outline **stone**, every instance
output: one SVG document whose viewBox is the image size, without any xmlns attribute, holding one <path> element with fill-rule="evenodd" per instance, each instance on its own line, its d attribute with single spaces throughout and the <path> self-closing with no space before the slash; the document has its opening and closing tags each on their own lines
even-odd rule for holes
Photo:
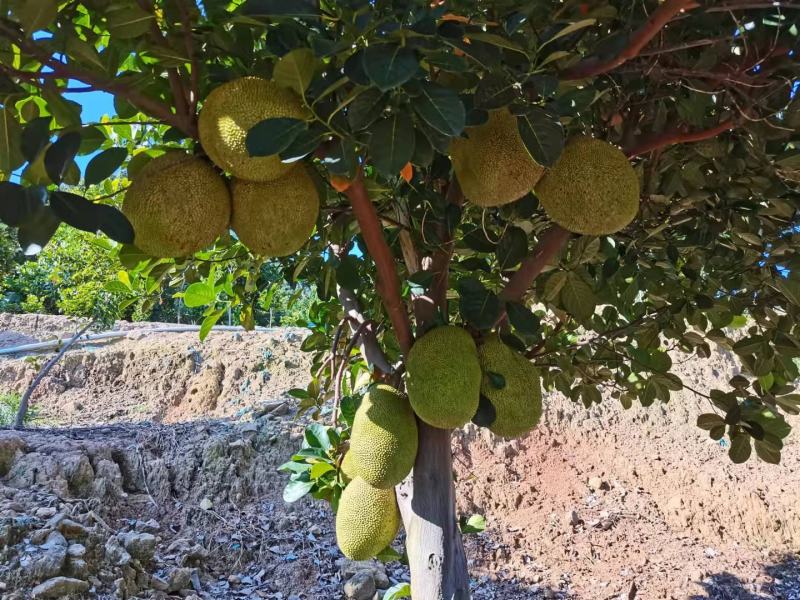
<svg viewBox="0 0 800 600">
<path fill-rule="evenodd" d="M 596 492 L 603 490 L 608 489 L 608 484 L 599 477 L 595 476 L 588 479 L 588 486 L 591 490 Z"/>
<path fill-rule="evenodd" d="M 118 534 L 118 540 L 132 557 L 142 561 L 148 561 L 152 559 L 155 553 L 157 543 L 157 539 L 154 535 L 147 533 L 132 532 Z"/>
<path fill-rule="evenodd" d="M 67 539 L 85 539 L 94 530 L 86 526 L 70 519 L 63 519 L 59 524 L 58 528 Z"/>
<path fill-rule="evenodd" d="M 83 557 L 86 553 L 86 547 L 82 544 L 74 543 L 76 544 L 70 544 L 67 549 L 67 556 L 75 558 L 79 558 Z"/>
<path fill-rule="evenodd" d="M 345 596 L 350 600 L 371 600 L 376 591 L 376 585 L 371 573 L 367 571 L 359 571 L 354 575 L 345 583 L 344 590 Z"/>
<path fill-rule="evenodd" d="M 26 445 L 22 438 L 19 435 L 8 432 L 2 432 L 0 435 L 0 477 L 6 475 L 9 471 L 18 451 L 25 449 Z"/>
<path fill-rule="evenodd" d="M 67 541 L 61 533 L 53 531 L 48 536 L 44 544 L 34 547 L 33 551 L 24 555 L 20 559 L 20 565 L 32 581 L 38 582 L 55 577 L 60 574 L 67 556 Z"/>
<path fill-rule="evenodd" d="M 36 586 L 32 591 L 32 595 L 34 599 L 62 598 L 74 594 L 81 594 L 90 590 L 90 584 L 86 581 L 78 579 L 66 577 L 54 577 Z"/>
<path fill-rule="evenodd" d="M 91 574 L 88 564 L 85 559 L 68 557 L 64 570 L 64 574 L 77 579 L 87 579 Z"/>
<path fill-rule="evenodd" d="M 134 529 L 139 532 L 155 534 L 161 531 L 161 527 L 159 522 L 154 519 L 151 519 L 147 521 L 136 521 Z"/>
<path fill-rule="evenodd" d="M 105 547 L 105 554 L 108 561 L 115 565 L 120 567 L 128 565 L 131 562 L 132 558 L 128 552 L 120 543 L 116 536 L 112 536 L 107 540 Z"/>
<path fill-rule="evenodd" d="M 39 507 L 33 514 L 38 518 L 47 520 L 54 516 L 57 511 L 55 507 Z"/>
<path fill-rule="evenodd" d="M 169 574 L 167 581 L 167 592 L 179 592 L 180 590 L 190 588 L 192 584 L 192 578 L 193 568 L 181 567 L 172 570 Z"/>
</svg>

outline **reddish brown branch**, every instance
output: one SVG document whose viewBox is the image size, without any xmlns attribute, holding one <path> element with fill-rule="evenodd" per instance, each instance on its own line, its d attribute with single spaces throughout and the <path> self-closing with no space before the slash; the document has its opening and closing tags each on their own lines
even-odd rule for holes
<svg viewBox="0 0 800 600">
<path fill-rule="evenodd" d="M 587 59 L 583 60 L 573 67 L 563 72 L 560 77 L 563 80 L 573 80 L 596 76 L 610 71 L 636 57 L 647 45 L 672 19 L 683 11 L 693 9 L 699 5 L 694 0 L 666 0 L 652 15 L 644 25 L 633 34 L 627 47 L 619 54 L 610 60 L 602 61 L 596 59 Z"/>
<path fill-rule="evenodd" d="M 736 127 L 736 122 L 732 119 L 727 119 L 715 127 L 705 130 L 690 132 L 683 128 L 665 132 L 638 142 L 633 146 L 626 150 L 626 155 L 630 158 L 651 152 L 658 149 L 675 144 L 696 142 L 713 138 L 723 133 Z"/>
<path fill-rule="evenodd" d="M 382 228 L 379 218 L 366 189 L 363 178 L 363 174 L 360 172 L 345 193 L 351 202 L 354 214 L 359 224 L 368 252 L 375 262 L 378 273 L 378 291 L 391 321 L 401 349 L 406 355 L 413 343 L 409 318 L 402 297 L 400 283 L 393 255 L 382 233 Z"/>
<path fill-rule="evenodd" d="M 531 255 L 524 259 L 520 267 L 510 279 L 500 294 L 501 300 L 516 302 L 520 301 L 542 271 L 561 250 L 570 238 L 570 232 L 554 224 L 543 233 Z"/>
<path fill-rule="evenodd" d="M 19 46 L 21 50 L 52 70 L 52 73 L 44 74 L 50 78 L 71 79 L 92 87 L 99 90 L 123 97 L 142 112 L 158 119 L 163 122 L 174 126 L 191 136 L 196 138 L 196 129 L 193 122 L 187 120 L 185 116 L 173 113 L 168 105 L 146 95 L 118 80 L 103 80 L 93 73 L 83 70 L 71 64 L 67 65 L 54 59 L 52 55 L 38 47 L 35 43 L 23 37 L 15 30 L 4 23 L 0 22 L 0 34 Z M 39 74 L 34 73 L 38 78 Z"/>
</svg>

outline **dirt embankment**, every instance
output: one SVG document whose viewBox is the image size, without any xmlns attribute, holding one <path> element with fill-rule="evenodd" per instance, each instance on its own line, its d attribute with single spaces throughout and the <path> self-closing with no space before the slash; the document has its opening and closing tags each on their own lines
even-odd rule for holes
<svg viewBox="0 0 800 600">
<path fill-rule="evenodd" d="M 70 353 L 34 397 L 44 422 L 74 425 L 154 420 L 161 423 L 0 435 L 0 577 L 8 596 L 59 576 L 76 578 L 90 585 L 90 597 L 162 597 L 193 594 L 203 598 L 342 598 L 342 583 L 356 568 L 339 560 L 327 506 L 307 500 L 288 507 L 280 500 L 284 476 L 274 470 L 296 449 L 303 422 L 292 420 L 292 401 L 263 417 L 254 407 L 274 406 L 290 387 L 304 387 L 309 363 L 299 350 L 300 330 L 263 333 L 215 333 L 202 345 L 193 334 L 152 334 Z M 487 532 L 466 538 L 477 600 L 570 597 L 590 599 L 635 598 L 800 599 L 800 569 L 793 553 L 800 549 L 800 436 L 789 437 L 781 467 L 753 461 L 741 466 L 730 464 L 723 448 L 694 427 L 697 414 L 711 410 L 706 401 L 681 392 L 668 405 L 625 411 L 612 401 L 588 411 L 554 394 L 547 398 L 544 424 L 527 438 L 506 443 L 471 425 L 454 438 L 460 512 L 487 516 Z M 707 389 L 735 375 L 733 358 L 723 353 L 703 362 L 679 356 L 681 374 L 694 388 Z M 53 318 L 33 332 L 31 317 L 0 317 L 4 339 L 41 338 L 58 331 L 72 332 L 76 327 Z M 22 359 L 0 359 L 0 388 L 21 390 L 34 374 L 34 366 Z M 401 566 L 371 567 L 370 581 L 382 584 L 408 576 Z M 211 417 L 232 417 L 236 422 L 180 423 Z M 64 518 L 92 531 L 78 536 Z M 69 553 L 75 543 L 86 548 L 79 557 Z"/>
</svg>

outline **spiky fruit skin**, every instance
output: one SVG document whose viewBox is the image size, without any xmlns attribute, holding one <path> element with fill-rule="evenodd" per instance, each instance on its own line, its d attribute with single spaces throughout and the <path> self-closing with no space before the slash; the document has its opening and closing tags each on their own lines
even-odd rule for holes
<svg viewBox="0 0 800 600">
<path fill-rule="evenodd" d="M 232 185 L 232 210 L 231 225 L 238 238 L 254 253 L 266 257 L 280 257 L 295 253 L 306 243 L 313 231 L 319 212 L 319 192 L 306 168 L 300 165 L 282 177 L 268 182 L 256 182 L 234 179 Z"/>
<path fill-rule="evenodd" d="M 122 210 L 133 226 L 135 234 L 134 244 L 142 251 L 152 256 L 167 258 L 188 256 L 208 246 L 227 230 L 230 221 L 231 203 L 230 194 L 225 181 L 206 160 L 176 150 L 153 159 L 142 168 L 127 190 Z"/>
<path fill-rule="evenodd" d="M 282 163 L 279 156 L 251 157 L 247 151 L 246 138 L 251 127 L 268 118 L 284 118 L 307 119 L 308 114 L 297 95 L 273 82 L 257 77 L 244 77 L 223 84 L 214 89 L 206 98 L 199 116 L 198 127 L 201 144 L 208 155 L 216 165 L 238 178 L 254 181 L 271 181 L 287 173 L 293 165 Z"/>
<path fill-rule="evenodd" d="M 431 330 L 416 342 L 409 353 L 406 363 L 406 388 L 414 412 L 427 424 L 443 429 L 458 428 L 470 421 L 477 411 L 480 396 L 481 372 L 476 346 L 470 334 L 462 328 L 453 326 L 441 326 Z"/>
<path fill-rule="evenodd" d="M 607 142 L 587 137 L 579 137 L 569 142 L 555 165 L 541 179 L 534 190 L 549 218 L 568 231 L 586 235 L 608 235 L 623 229 L 635 218 L 639 208 L 640 187 L 639 180 L 631 164 L 622 151 Z"/>
<path fill-rule="evenodd" d="M 413 468 L 418 448 L 418 433 L 416 419 L 409 403 L 405 396 L 391 386 L 379 384 L 371 387 L 362 400 L 354 419 L 351 436 L 349 454 L 353 455 L 353 466 L 355 473 L 372 486 L 383 489 L 391 488 L 400 483 Z"/>
<path fill-rule="evenodd" d="M 496 413 L 496 419 L 488 428 L 496 435 L 507 438 L 518 437 L 528 432 L 538 424 L 542 414 L 541 383 L 538 371 L 529 360 L 503 343 L 498 337 L 491 337 L 478 349 L 483 375 L 481 392 L 494 406 Z M 506 385 L 498 390 L 490 373 L 499 374 L 504 380 Z"/>
<path fill-rule="evenodd" d="M 362 477 L 356 477 L 345 488 L 340 499 L 336 516 L 336 536 L 339 547 L 345 556 L 353 560 L 366 560 L 375 556 L 390 544 L 397 534 L 400 524 L 400 516 L 394 489 L 381 489 L 370 486 Z"/>
<path fill-rule="evenodd" d="M 454 171 L 466 199 L 475 204 L 485 207 L 499 206 L 517 200 L 532 190 L 544 172 L 544 168 L 530 156 L 518 131 L 516 117 L 505 108 L 491 111 L 487 123 L 466 129 L 467 138 L 456 138 L 451 142 L 450 153 Z"/>
<path fill-rule="evenodd" d="M 348 451 L 344 456 L 340 465 L 340 471 L 344 478 L 347 482 L 351 481 L 357 477 L 357 472 L 354 466 L 353 461 L 353 454 Z"/>
</svg>

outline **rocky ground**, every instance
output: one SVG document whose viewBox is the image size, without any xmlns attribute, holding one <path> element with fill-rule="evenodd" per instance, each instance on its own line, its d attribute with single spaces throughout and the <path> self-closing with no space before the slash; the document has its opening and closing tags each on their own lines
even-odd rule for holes
<svg viewBox="0 0 800 600">
<path fill-rule="evenodd" d="M 337 552 L 327 505 L 307 499 L 288 506 L 280 498 L 285 476 L 275 470 L 297 448 L 303 425 L 286 390 L 304 385 L 309 363 L 299 349 L 299 329 L 252 333 L 215 333 L 202 345 L 194 334 L 133 334 L 126 340 L 70 351 L 34 395 L 38 428 L 22 432 L 0 431 L 0 598 L 163 598 L 371 599 L 409 575 L 401 564 L 350 563 Z M 711 409 L 689 394 L 679 394 L 669 405 L 625 411 L 612 404 L 587 411 L 555 395 L 548 398 L 544 424 L 527 438 L 506 443 L 470 425 L 454 439 L 460 513 L 486 515 L 487 531 L 466 538 L 476 600 L 562 598 L 800 599 L 800 455 L 796 433 L 790 437 L 781 467 L 756 462 L 732 466 L 721 447 L 693 426 L 697 414 Z M 78 326 L 61 318 L 0 315 L 0 347 L 72 333 Z M 686 361 L 682 374 L 701 390 L 736 373 L 733 358 L 721 353 L 709 361 Z M 0 358 L 0 392 L 24 389 L 44 359 Z"/>
</svg>

